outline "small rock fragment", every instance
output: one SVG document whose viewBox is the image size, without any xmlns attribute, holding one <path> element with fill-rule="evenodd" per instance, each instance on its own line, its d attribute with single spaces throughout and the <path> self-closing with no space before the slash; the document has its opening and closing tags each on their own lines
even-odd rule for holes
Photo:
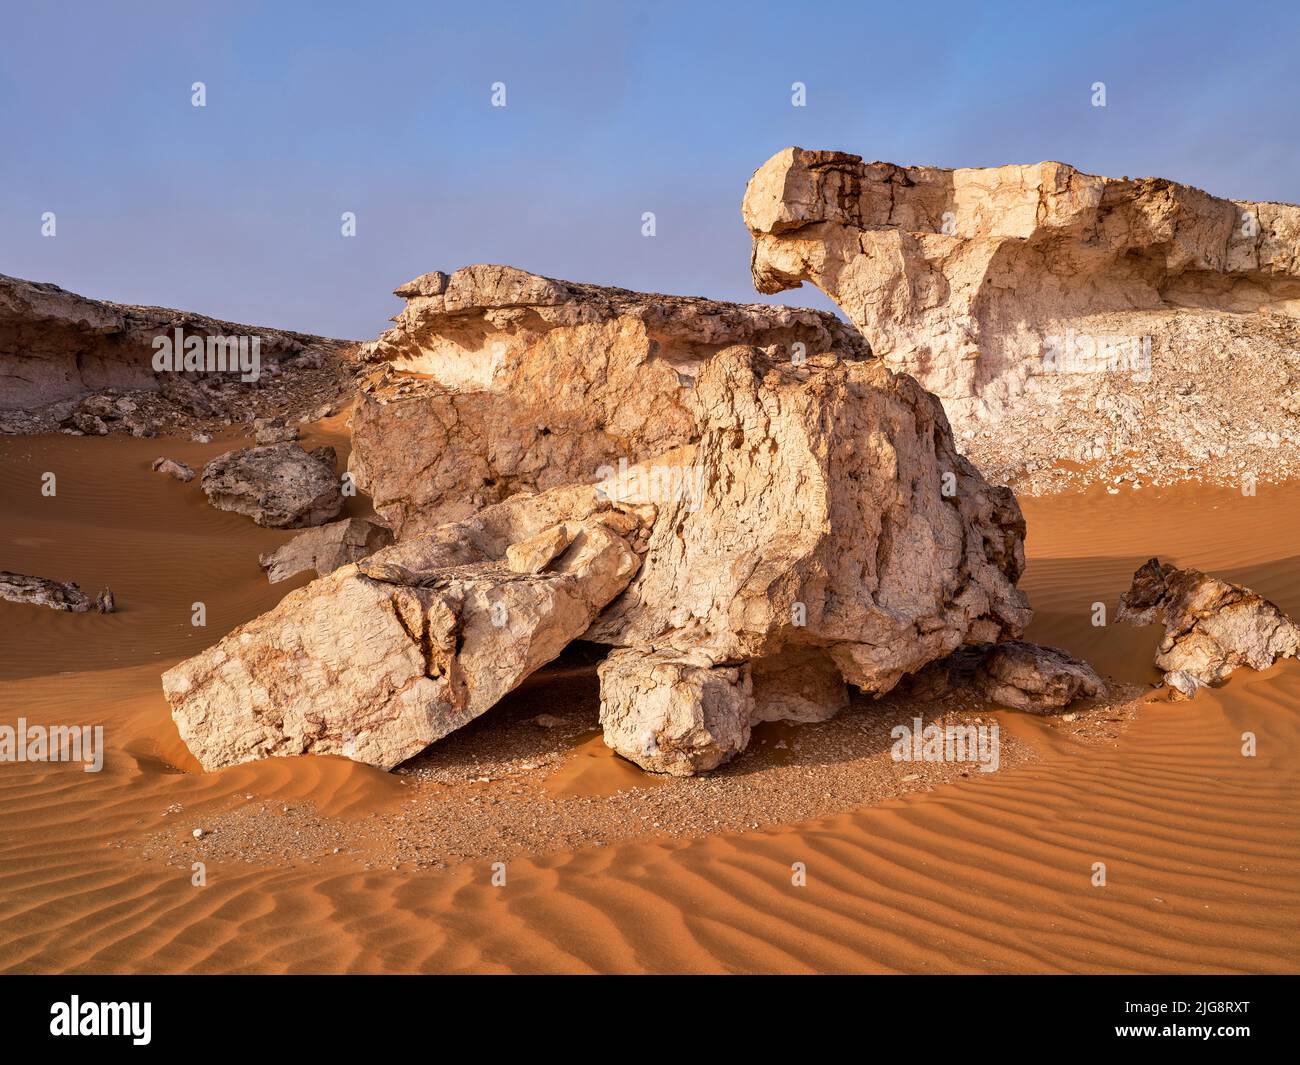
<svg viewBox="0 0 1300 1065">
<path fill-rule="evenodd" d="M 393 540 L 391 530 L 371 518 L 350 518 L 309 529 L 290 540 L 275 551 L 260 556 L 259 563 L 266 571 L 270 583 L 277 583 L 305 570 L 314 570 L 318 576 L 324 576 L 349 563 L 356 562 L 391 544 Z"/>
<path fill-rule="evenodd" d="M 648 771 L 687 776 L 713 769 L 742 752 L 749 742 L 754 700 L 749 667 L 710 666 L 706 660 L 693 661 L 664 653 L 653 653 L 617 649 L 598 667 L 601 689 L 600 719 L 605 741 L 614 751 Z"/>
<path fill-rule="evenodd" d="M 1098 698 L 1106 693 L 1104 682 L 1090 666 L 1072 657 L 1062 650 L 1016 640 L 991 645 L 975 671 L 975 685 L 985 697 L 994 702 L 1017 709 L 1033 712 L 1041 712 L 1066 706 L 1078 698 Z"/>
<path fill-rule="evenodd" d="M 152 465 L 153 470 L 170 476 L 179 481 L 187 483 L 195 477 L 195 471 L 184 463 L 164 457 L 160 457 L 155 459 Z"/>
</svg>

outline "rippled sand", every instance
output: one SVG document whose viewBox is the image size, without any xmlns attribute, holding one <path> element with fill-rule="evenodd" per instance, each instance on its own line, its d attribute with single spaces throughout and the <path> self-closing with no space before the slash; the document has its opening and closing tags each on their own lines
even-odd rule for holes
<svg viewBox="0 0 1300 1065">
<path fill-rule="evenodd" d="M 345 819 L 399 810 L 405 788 L 398 777 L 330 758 L 281 759 L 200 775 L 174 731 L 157 681 L 160 671 L 269 607 L 303 579 L 269 587 L 255 557 L 291 536 L 208 508 L 197 491 L 149 471 L 159 453 L 197 464 L 229 446 L 145 440 L 0 437 L 3 568 L 114 588 L 121 613 L 78 616 L 0 602 L 0 722 L 105 724 L 108 755 L 103 773 L 84 774 L 78 765 L 0 764 L 0 971 L 240 971 L 921 972 L 1294 971 L 1300 961 L 1300 664 L 1237 674 L 1226 687 L 1174 705 L 1155 695 L 1112 744 L 1084 744 L 1035 717 L 999 713 L 1002 729 L 1039 752 L 1035 760 L 820 821 L 674 842 L 653 839 L 508 861 L 503 888 L 483 861 L 440 870 L 363 870 L 345 856 L 318 864 L 210 863 L 207 887 L 192 887 L 189 870 L 141 858 L 133 842 L 168 829 L 168 807 L 217 808 L 247 794 Z M 1122 681 L 1151 681 L 1156 631 L 1092 625 L 1093 602 L 1113 609 L 1134 568 L 1152 554 L 1240 581 L 1300 614 L 1300 486 L 1261 487 L 1256 498 L 1202 488 L 1025 500 L 1031 561 L 1024 582 L 1038 613 L 1028 638 L 1065 647 Z M 557 791 L 582 789 L 584 749 L 556 779 Z M 40 474 L 57 472 L 58 496 L 40 496 Z M 207 603 L 208 628 L 190 626 L 193 602 Z M 1241 756 L 1242 732 L 1258 735 L 1258 756 Z M 1093 863 L 1106 863 L 1107 886 L 1092 886 Z M 807 866 L 806 887 L 791 884 L 794 862 Z"/>
</svg>

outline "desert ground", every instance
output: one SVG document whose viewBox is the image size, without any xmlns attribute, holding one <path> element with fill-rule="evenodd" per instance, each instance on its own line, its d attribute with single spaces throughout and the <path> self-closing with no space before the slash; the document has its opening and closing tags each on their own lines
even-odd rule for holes
<svg viewBox="0 0 1300 1065">
<path fill-rule="evenodd" d="M 391 774 L 335 757 L 273 759 L 202 774 L 177 736 L 157 677 L 212 638 L 187 620 L 199 588 L 209 600 L 209 629 L 223 632 L 269 608 L 286 588 L 268 585 L 255 557 L 291 536 L 209 508 L 195 485 L 180 486 L 150 470 L 159 441 L 43 435 L 0 439 L 10 567 L 112 585 L 121 605 L 115 615 L 69 614 L 0 602 L 3 706 L 33 722 L 102 721 L 108 752 L 98 775 L 69 764 L 5 765 L 0 812 L 0 964 L 7 972 L 1282 972 L 1300 963 L 1300 666 L 1291 660 L 1176 704 L 1152 687 L 1155 631 L 1091 624 L 1091 603 L 1114 600 L 1152 551 L 1266 591 L 1282 608 L 1300 612 L 1300 573 L 1294 548 L 1300 484 L 1271 485 L 1249 500 L 1228 489 L 1105 489 L 1022 500 L 1030 529 L 1024 586 L 1037 610 L 1028 637 L 1079 653 L 1135 696 L 1083 710 L 1071 721 L 985 707 L 917 703 L 915 713 L 998 720 L 1006 737 L 1003 768 L 993 775 L 890 761 L 884 723 L 900 713 L 863 697 L 828 725 L 769 725 L 741 762 L 706 778 L 649 778 L 600 744 L 594 667 L 580 660 L 551 667 L 464 732 Z M 207 444 L 167 441 L 167 453 L 194 466 L 231 445 L 218 438 Z M 32 489 L 50 465 L 71 471 L 54 501 Z M 342 414 L 312 427 L 311 439 L 346 446 Z M 1258 734 L 1258 757 L 1242 758 L 1240 735 Z M 1108 887 L 1091 886 L 1093 862 L 1107 862 Z M 806 886 L 792 886 L 793 863 L 806 863 Z M 206 863 L 206 887 L 193 885 L 192 863 Z M 495 862 L 505 862 L 506 885 L 493 886 Z"/>
</svg>

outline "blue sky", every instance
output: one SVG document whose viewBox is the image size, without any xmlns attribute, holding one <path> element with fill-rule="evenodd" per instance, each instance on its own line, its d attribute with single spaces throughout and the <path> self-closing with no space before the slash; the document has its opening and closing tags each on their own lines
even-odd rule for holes
<svg viewBox="0 0 1300 1065">
<path fill-rule="evenodd" d="M 752 170 L 785 145 L 836 148 L 901 163 L 967 167 L 1059 159 L 1094 173 L 1168 176 L 1228 197 L 1300 202 L 1300 6 L 1178 3 L 653 3 L 302 3 L 4 0 L 0 59 L 0 273 L 50 281 L 94 297 L 187 308 L 241 321 L 364 339 L 377 334 L 400 306 L 390 289 L 420 272 L 499 261 L 553 276 L 642 289 L 754 301 L 739 202 Z M 829 307 L 808 287 L 777 300 Z M 356 212 L 357 237 L 340 236 L 341 212 Z M 807 84 L 807 107 L 790 106 L 792 82 Z M 206 82 L 207 107 L 191 107 L 192 82 Z M 1106 82 L 1107 107 L 1091 107 L 1092 82 Z M 44 211 L 57 213 L 57 237 L 40 236 Z M 492 108 L 490 86 L 504 81 L 508 106 Z M 642 212 L 656 212 L 657 236 L 641 236 Z"/>
</svg>

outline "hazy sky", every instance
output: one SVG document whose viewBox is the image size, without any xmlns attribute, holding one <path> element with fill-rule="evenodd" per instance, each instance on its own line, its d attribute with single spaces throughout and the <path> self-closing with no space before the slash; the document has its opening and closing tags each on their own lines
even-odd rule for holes
<svg viewBox="0 0 1300 1065">
<path fill-rule="evenodd" d="M 161 2 L 3 0 L 0 25 L 0 273 L 53 282 L 93 297 L 188 308 L 240 321 L 363 339 L 377 334 L 400 306 L 390 289 L 423 271 L 500 261 L 552 276 L 650 290 L 754 301 L 739 202 L 751 172 L 782 147 L 836 148 L 900 163 L 966 167 L 1060 159 L 1097 174 L 1171 177 L 1223 196 L 1300 202 L 1300 5 L 1145 3 L 941 3 L 504 3 Z M 808 287 L 776 299 L 825 307 L 830 304 Z M 356 212 L 357 236 L 340 236 L 342 212 Z M 791 107 L 791 84 L 807 84 L 807 107 Z M 507 107 L 491 107 L 491 83 L 505 83 Z M 656 212 L 657 236 L 641 236 L 642 212 Z M 56 212 L 57 237 L 41 236 L 41 215 Z M 191 106 L 193 82 L 206 83 L 207 107 Z M 1093 82 L 1106 83 L 1107 107 L 1091 106 Z"/>
</svg>

